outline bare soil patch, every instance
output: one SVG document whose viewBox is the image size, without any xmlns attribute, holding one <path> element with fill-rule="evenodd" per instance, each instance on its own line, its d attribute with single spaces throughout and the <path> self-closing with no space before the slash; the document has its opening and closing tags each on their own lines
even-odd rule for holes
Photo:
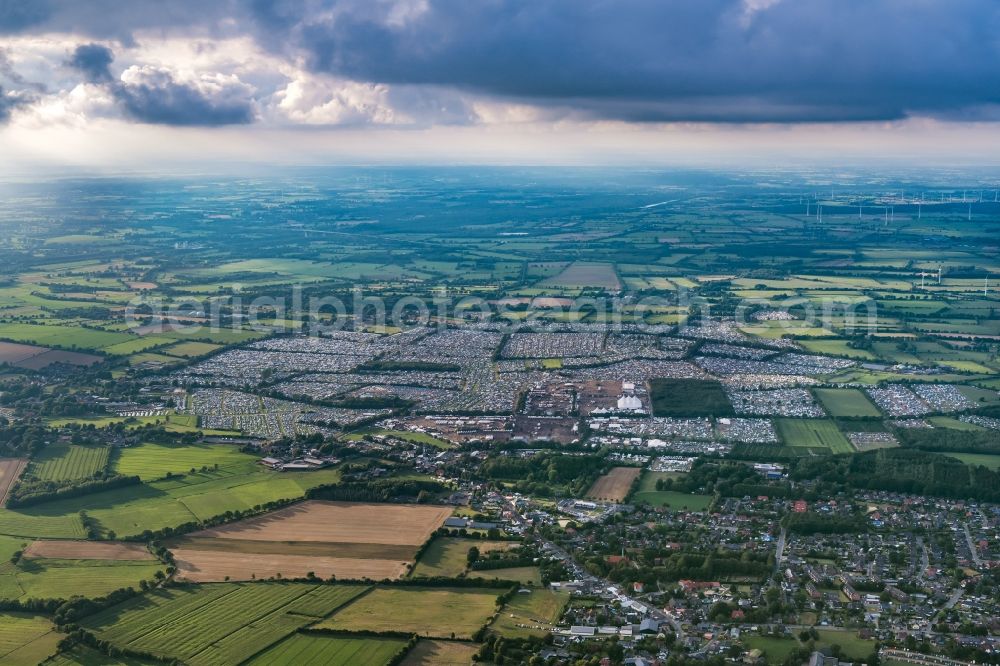
<svg viewBox="0 0 1000 666">
<path fill-rule="evenodd" d="M 641 468 L 633 467 L 617 467 L 596 480 L 586 496 L 596 499 L 618 502 L 623 501 L 627 495 L 632 483 L 641 473 Z"/>
<path fill-rule="evenodd" d="M 15 364 L 26 359 L 36 356 L 49 351 L 49 348 L 32 345 L 8 342 L 0 342 L 0 363 L 8 363 Z"/>
<path fill-rule="evenodd" d="M 73 540 L 35 540 L 25 550 L 23 555 L 28 558 L 71 559 L 114 560 L 155 560 L 154 556 L 141 544 L 135 543 L 122 543 L 100 542 Z"/>
<path fill-rule="evenodd" d="M 103 360 L 100 356 L 76 352 L 57 350 L 49 350 L 42 353 L 20 361 L 15 364 L 18 367 L 36 370 L 44 368 L 57 363 L 80 366 L 88 366 L 96 364 Z"/>
<path fill-rule="evenodd" d="M 204 550 L 188 550 L 181 548 L 172 551 L 176 561 L 178 577 L 194 582 L 214 582 L 226 580 L 259 580 L 273 577 L 292 578 L 305 577 L 310 572 L 321 578 L 335 576 L 339 579 L 366 579 L 378 580 L 401 578 L 407 571 L 407 562 L 395 560 L 325 557 L 279 554 L 262 554 L 225 552 Z"/>
</svg>

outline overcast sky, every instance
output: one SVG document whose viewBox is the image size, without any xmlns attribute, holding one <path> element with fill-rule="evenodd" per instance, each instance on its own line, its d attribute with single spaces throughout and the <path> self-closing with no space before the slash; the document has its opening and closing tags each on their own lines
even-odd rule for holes
<svg viewBox="0 0 1000 666">
<path fill-rule="evenodd" d="M 0 0 L 0 168 L 7 170 L 69 166 L 156 169 L 161 166 L 238 163 L 513 163 L 524 164 L 823 163 L 883 161 L 967 164 L 1000 162 L 1000 2 L 987 0 Z"/>
</svg>

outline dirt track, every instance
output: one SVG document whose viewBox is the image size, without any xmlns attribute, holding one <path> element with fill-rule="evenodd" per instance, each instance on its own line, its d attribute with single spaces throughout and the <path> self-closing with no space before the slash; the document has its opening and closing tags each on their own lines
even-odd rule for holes
<svg viewBox="0 0 1000 666">
<path fill-rule="evenodd" d="M 0 507 L 6 506 L 7 501 L 10 489 L 22 473 L 26 467 L 28 462 L 26 459 L 8 458 L 0 459 Z"/>
</svg>

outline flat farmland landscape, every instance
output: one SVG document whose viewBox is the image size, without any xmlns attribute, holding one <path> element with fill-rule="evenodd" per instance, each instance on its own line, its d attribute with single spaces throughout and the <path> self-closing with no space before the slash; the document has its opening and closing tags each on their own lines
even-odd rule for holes
<svg viewBox="0 0 1000 666">
<path fill-rule="evenodd" d="M 775 420 L 778 435 L 787 446 L 814 448 L 827 448 L 832 454 L 850 453 L 854 451 L 853 447 L 832 421 L 820 419 L 803 419 L 781 418 Z"/>
<path fill-rule="evenodd" d="M 191 534 L 170 544 L 178 565 L 178 575 L 192 581 L 244 580 L 274 577 L 299 577 L 311 572 L 323 578 L 334 576 L 341 579 L 374 579 L 399 578 L 407 573 L 419 548 L 452 512 L 446 507 L 338 502 L 308 501 L 263 516 Z"/>
<path fill-rule="evenodd" d="M 407 641 L 399 638 L 334 636 L 316 633 L 296 633 L 247 662 L 251 665 L 266 666 L 353 666 L 359 664 L 378 666 L 386 664 L 407 646 Z"/>
<path fill-rule="evenodd" d="M 43 616 L 24 613 L 5 612 L 0 614 L 0 663 L 11 666 L 35 666 L 56 653 L 59 642 L 63 639 L 64 635 L 56 632 L 51 621 Z"/>
<path fill-rule="evenodd" d="M 145 652 L 164 659 L 179 659 L 190 665 L 222 665 L 240 663 L 260 653 L 303 627 L 315 622 L 366 590 L 365 586 L 285 583 L 234 584 L 230 583 L 161 589 L 131 599 L 86 618 L 82 624 L 102 639 L 122 648 Z"/>
<path fill-rule="evenodd" d="M 1000 646 L 995 630 L 1000 479 L 1000 201 L 994 171 L 867 168 L 629 168 L 305 166 L 272 172 L 247 160 L 238 173 L 151 175 L 159 161 L 143 161 L 141 173 L 0 179 L 0 490 L 11 488 L 0 519 L 0 664 L 381 666 L 625 662 L 723 656 L 730 662 L 805 663 L 813 646 L 841 645 L 844 657 L 874 664 L 876 642 L 913 634 L 913 618 L 934 618 L 927 655 L 987 664 Z M 46 91 L 0 73 L 13 133 L 28 132 L 66 96 L 106 94 L 106 129 L 137 120 L 131 99 L 180 100 L 191 122 L 208 111 L 250 101 L 252 120 L 280 129 L 295 116 L 326 124 L 363 116 L 403 118 L 410 97 L 376 91 L 365 109 L 345 110 L 312 89 L 345 73 L 315 70 L 311 46 L 328 26 L 386 28 L 372 48 L 454 27 L 436 6 L 400 17 L 384 2 L 349 24 L 351 6 L 308 20 L 289 2 L 277 26 L 253 7 L 253 34 L 301 42 L 283 77 L 225 76 L 231 59 L 202 54 L 193 68 L 170 68 L 170 52 L 181 52 L 186 16 L 163 37 L 155 25 L 99 32 L 53 16 L 9 65 L 30 81 L 54 53 L 57 78 Z M 600 132 L 566 133 L 561 140 L 583 159 L 591 137 L 610 158 L 617 123 L 712 103 L 660 97 L 617 104 L 610 98 L 565 122 L 609 120 Z M 771 36 L 787 2 L 727 14 L 722 29 Z M 877 636 L 867 637 L 847 585 L 881 600 Z M 208 136 L 216 125 L 150 123 L 135 136 Z M 485 107 L 465 110 L 505 120 L 498 142 L 536 114 Z M 208 15 L 235 39 L 249 10 L 238 3 Z M 787 95 L 749 110 L 822 118 Z M 685 628 L 651 625 L 669 605 Z M 233 42 L 233 57 L 261 61 L 253 45 Z M 106 64 L 93 73 L 77 66 L 88 52 Z M 575 640 L 573 626 L 597 627 L 594 640 Z M 417 104 L 412 120 L 421 126 L 435 104 Z M 867 111 L 850 96 L 840 115 Z M 902 103 L 908 114 L 939 112 Z"/>
<path fill-rule="evenodd" d="M 380 587 L 359 598 L 316 626 L 321 629 L 382 632 L 398 631 L 416 634 L 423 637 L 469 639 L 496 611 L 496 600 L 501 591 L 492 589 L 461 588 L 457 589 L 408 587 L 400 588 Z"/>
<path fill-rule="evenodd" d="M 84 535 L 79 511 L 84 510 L 105 535 L 114 532 L 118 536 L 129 536 L 211 518 L 235 510 L 245 511 L 271 501 L 301 498 L 309 487 L 339 480 L 339 471 L 331 468 L 305 473 L 283 473 L 273 472 L 253 463 L 241 464 L 210 470 L 92 493 L 76 499 L 57 499 L 34 506 L 0 511 L 0 534 L 53 538 L 78 538 Z"/>
<path fill-rule="evenodd" d="M 213 467 L 217 465 L 221 467 L 242 463 L 255 463 L 257 458 L 249 454 L 241 452 L 235 446 L 223 444 L 217 445 L 198 444 L 186 445 L 173 445 L 153 443 L 144 443 L 137 446 L 123 448 L 119 453 L 114 463 L 114 470 L 121 474 L 138 476 L 145 481 L 161 478 L 169 474 L 182 474 L 204 466 Z"/>
<path fill-rule="evenodd" d="M 574 262 L 557 275 L 546 279 L 538 283 L 539 287 L 593 288 L 602 288 L 612 290 L 621 289 L 621 284 L 613 264 L 594 262 Z"/>
<path fill-rule="evenodd" d="M 6 569 L 6 573 L 0 574 L 0 597 L 11 599 L 67 599 L 74 596 L 93 598 L 100 597 L 124 587 L 138 588 L 141 580 L 152 581 L 158 571 L 162 573 L 166 566 L 156 560 L 117 559 L 99 558 L 52 558 L 24 557 L 15 567 Z"/>
<path fill-rule="evenodd" d="M 877 408 L 861 390 L 848 388 L 816 388 L 813 393 L 827 411 L 834 417 L 878 417 L 882 415 Z"/>
<path fill-rule="evenodd" d="M 26 472 L 26 476 L 43 481 L 67 481 L 91 477 L 104 470 L 107 463 L 110 449 L 106 446 L 89 446 L 53 444 L 48 446 L 33 459 Z"/>
</svg>

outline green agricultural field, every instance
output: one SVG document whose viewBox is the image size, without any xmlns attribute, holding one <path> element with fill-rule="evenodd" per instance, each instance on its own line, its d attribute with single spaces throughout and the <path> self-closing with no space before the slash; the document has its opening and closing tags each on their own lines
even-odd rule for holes
<svg viewBox="0 0 1000 666">
<path fill-rule="evenodd" d="M 129 366 L 136 366 L 142 364 L 165 366 L 173 365 L 183 363 L 183 359 L 156 353 L 148 352 L 150 353 L 142 353 L 131 355 L 128 359 Z"/>
<path fill-rule="evenodd" d="M 58 644 L 65 636 L 56 632 L 51 621 L 45 617 L 22 613 L 6 612 L 0 614 L 0 663 L 10 666 L 35 666 L 57 652 Z"/>
<path fill-rule="evenodd" d="M 406 640 L 395 638 L 333 636 L 317 633 L 295 633 L 252 659 L 247 664 L 265 666 L 351 666 L 358 664 L 377 666 L 384 665 L 408 645 Z"/>
<path fill-rule="evenodd" d="M 221 349 L 221 345 L 199 342 L 179 342 L 161 351 L 171 356 L 175 356 L 183 358 L 193 358 L 205 355 Z"/>
<path fill-rule="evenodd" d="M 823 337 L 834 337 L 834 332 L 822 327 L 814 326 L 806 322 L 790 321 L 769 321 L 745 326 L 739 326 L 740 330 L 749 335 L 767 339 L 778 339 L 787 336 L 798 338 Z"/>
<path fill-rule="evenodd" d="M 802 346 L 809 351 L 819 354 L 837 356 L 841 356 L 866 360 L 877 360 L 877 357 L 867 350 L 861 349 L 856 349 L 849 346 L 846 340 L 833 340 L 821 339 L 819 340 L 805 340 L 801 341 Z"/>
<path fill-rule="evenodd" d="M 733 414 L 733 408 L 721 383 L 715 380 L 681 379 L 668 378 L 670 379 L 651 379 L 650 384 L 650 395 L 654 416 L 725 416 Z"/>
<path fill-rule="evenodd" d="M 108 446 L 92 446 L 52 444 L 43 449 L 32 461 L 26 471 L 26 476 L 45 481 L 70 481 L 92 477 L 96 474 L 104 471 L 110 451 Z"/>
<path fill-rule="evenodd" d="M 359 439 L 367 434 L 373 434 L 391 436 L 406 441 L 418 444 L 425 444 L 432 447 L 440 449 L 450 449 L 455 447 L 453 443 L 434 437 L 426 433 L 380 428 L 366 428 L 351 434 L 346 438 L 350 440 Z"/>
<path fill-rule="evenodd" d="M 970 432 L 979 432 L 987 430 L 980 426 L 962 421 L 952 417 L 944 416 L 931 416 L 926 419 L 935 427 Z"/>
<path fill-rule="evenodd" d="M 1000 403 L 1000 391 L 992 390 L 971 386 L 959 386 L 958 389 L 965 397 L 972 401 L 982 405 L 990 405 Z"/>
<path fill-rule="evenodd" d="M 0 324 L 0 339 L 65 349 L 77 349 L 87 351 L 98 350 L 109 346 L 134 340 L 134 336 L 124 333 L 115 333 L 76 326 L 42 325 L 19 323 Z"/>
<path fill-rule="evenodd" d="M 45 241 L 46 244 L 66 244 L 70 245 L 77 244 L 84 244 L 101 243 L 106 242 L 106 239 L 100 236 L 81 234 L 74 234 L 70 235 L 58 236 L 47 238 Z"/>
<path fill-rule="evenodd" d="M 428 637 L 447 638 L 469 638 L 484 625 L 496 609 L 496 600 L 501 591 L 490 589 L 404 588 L 378 588 L 358 599 L 319 624 L 318 628 L 352 631 L 402 631 Z"/>
<path fill-rule="evenodd" d="M 648 470 L 644 470 L 639 483 L 638 491 L 655 491 L 657 481 L 661 480 L 681 478 L 685 474 L 680 472 L 657 472 Z"/>
<path fill-rule="evenodd" d="M 816 398 L 831 415 L 836 418 L 851 417 L 877 417 L 882 416 L 877 408 L 862 391 L 855 389 L 818 388 L 813 390 Z"/>
<path fill-rule="evenodd" d="M 855 661 L 867 661 L 871 655 L 876 645 L 874 640 L 858 638 L 856 630 L 817 629 L 819 635 L 818 646 L 830 646 L 837 645 L 841 647 L 843 657 Z"/>
<path fill-rule="evenodd" d="M 755 635 L 744 635 L 741 639 L 744 644 L 750 649 L 760 649 L 764 654 L 765 659 L 768 664 L 781 664 L 794 651 L 801 646 L 796 639 L 790 638 L 779 638 Z"/>
<path fill-rule="evenodd" d="M 151 336 L 136 337 L 131 340 L 114 344 L 104 348 L 103 351 L 108 354 L 120 356 L 126 356 L 162 346 L 174 342 L 171 338 Z"/>
<path fill-rule="evenodd" d="M 652 506 L 666 507 L 675 510 L 705 511 L 711 504 L 714 496 L 702 494 L 691 494 L 675 491 L 640 491 L 633 494 L 631 502 L 639 504 L 648 504 Z"/>
<path fill-rule="evenodd" d="M 142 651 L 169 659 L 179 659 L 193 666 L 204 664 L 236 664 L 254 656 L 328 613 L 346 600 L 364 590 L 363 586 L 336 586 L 290 583 L 226 584 L 226 583 L 158 589 L 126 601 L 83 620 L 81 624 L 101 638 L 123 648 Z M 307 614 L 306 609 L 315 611 L 311 598 L 317 595 L 325 600 L 318 614 Z"/>
<path fill-rule="evenodd" d="M 497 550 L 506 550 L 518 547 L 519 543 L 504 541 L 486 541 L 448 537 L 437 537 L 427 548 L 421 556 L 415 567 L 412 576 L 417 577 L 457 577 L 467 571 L 467 556 L 470 548 L 475 547 L 483 554 Z M 483 577 L 493 572 L 483 572 Z"/>
<path fill-rule="evenodd" d="M 804 419 L 780 418 L 774 420 L 779 438 L 785 445 L 794 447 L 827 448 L 832 454 L 849 453 L 854 451 L 853 447 L 832 421 L 823 419 Z"/>
<path fill-rule="evenodd" d="M 10 561 L 15 552 L 22 550 L 31 542 L 23 538 L 0 535 L 0 575 L 14 570 L 15 565 Z"/>
<path fill-rule="evenodd" d="M 545 589 L 533 589 L 530 594 L 516 594 L 503 608 L 489 627 L 490 632 L 507 637 L 523 638 L 534 637 L 544 637 L 559 619 L 569 599 L 569 595 L 565 593 L 558 593 Z M 524 627 L 517 625 L 529 625 Z"/>
<path fill-rule="evenodd" d="M 983 454 L 953 453 L 949 452 L 942 454 L 959 460 L 968 465 L 981 465 L 993 470 L 1000 470 L 1000 455 Z"/>
<path fill-rule="evenodd" d="M 0 534 L 21 537 L 64 538 L 85 538 L 86 534 L 79 516 L 76 511 L 62 511 L 52 512 L 45 509 L 43 505 L 15 510 L 4 508 L 0 510 Z"/>
<path fill-rule="evenodd" d="M 122 448 L 114 464 L 115 471 L 124 475 L 137 475 L 145 481 L 162 478 L 169 474 L 184 474 L 193 469 L 200 470 L 204 465 L 212 469 L 215 465 L 226 467 L 236 464 L 255 463 L 258 457 L 238 451 L 237 447 L 229 445 L 191 445 L 177 446 L 165 444 L 146 443 L 138 446 Z"/>
<path fill-rule="evenodd" d="M 489 579 L 505 580 L 518 583 L 522 585 L 539 587 L 542 585 L 541 572 L 539 568 L 535 566 L 524 566 L 485 570 L 472 570 L 469 575 L 482 578 Z"/>
<path fill-rule="evenodd" d="M 221 329 L 215 330 L 205 327 L 187 331 L 167 331 L 162 334 L 163 337 L 170 338 L 177 340 L 200 342 L 222 345 L 239 344 L 267 337 L 268 333 L 261 331 L 234 329 Z"/>
<path fill-rule="evenodd" d="M 156 572 L 165 569 L 161 562 L 150 560 L 88 560 L 32 559 L 23 558 L 10 573 L 0 573 L 0 594 L 3 598 L 26 599 L 55 599 L 78 595 L 91 598 L 102 596 L 122 587 L 138 587 L 140 580 L 153 580 Z"/>
<path fill-rule="evenodd" d="M 997 370 L 988 366 L 974 361 L 955 359 L 943 359 L 935 361 L 937 365 L 952 369 L 960 372 L 978 374 L 995 374 Z"/>
<path fill-rule="evenodd" d="M 57 538 L 81 538 L 84 534 L 78 511 L 85 510 L 105 535 L 113 531 L 120 537 L 137 535 L 147 530 L 153 531 L 213 517 L 231 511 L 244 511 L 273 500 L 303 498 L 306 488 L 338 481 L 341 473 L 335 469 L 287 473 L 272 472 L 252 463 L 243 463 L 223 468 L 85 495 L 81 497 L 55 501 L 18 510 L 0 510 L 0 534 Z"/>
</svg>

